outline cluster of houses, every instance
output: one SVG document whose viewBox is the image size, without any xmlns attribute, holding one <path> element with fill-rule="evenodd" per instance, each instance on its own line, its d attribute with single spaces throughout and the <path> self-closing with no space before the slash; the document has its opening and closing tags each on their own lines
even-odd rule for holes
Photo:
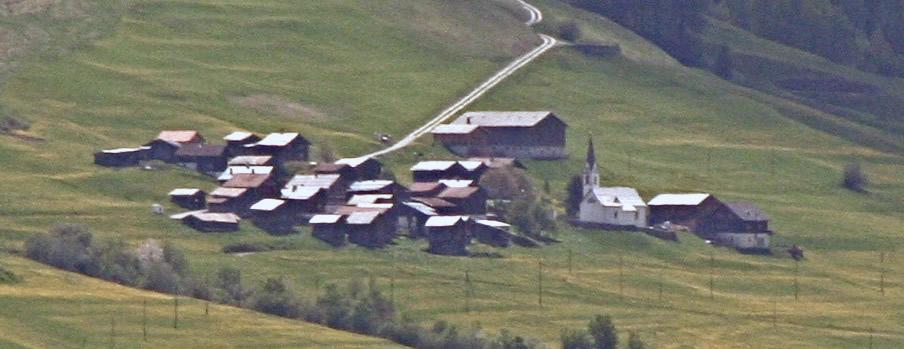
<svg viewBox="0 0 904 349">
<path fill-rule="evenodd" d="M 754 204 L 743 202 L 723 202 L 710 193 L 667 193 L 657 195 L 647 203 L 634 188 L 624 187 L 600 187 L 600 175 L 592 140 L 589 140 L 586 163 L 581 177 L 582 181 L 583 197 L 579 207 L 578 223 L 584 226 L 616 230 L 647 230 L 663 232 L 690 231 L 715 243 L 749 251 L 768 251 L 772 232 L 768 229 L 769 217 Z"/>
<path fill-rule="evenodd" d="M 191 211 L 171 216 L 200 231 L 235 231 L 243 219 L 249 219 L 260 228 L 273 231 L 291 231 L 297 225 L 311 225 L 314 236 L 335 245 L 351 243 L 369 247 L 382 247 L 401 234 L 430 241 L 430 251 L 439 254 L 464 255 L 473 239 L 494 246 L 508 246 L 512 238 L 509 225 L 487 214 L 488 192 L 478 184 L 485 172 L 493 168 L 524 167 L 517 159 L 559 159 L 567 156 L 565 146 L 567 125 L 552 112 L 465 112 L 451 123 L 437 126 L 432 131 L 435 140 L 455 154 L 469 160 L 423 161 L 410 168 L 413 184 L 404 186 L 392 180 L 382 179 L 382 163 L 371 157 L 350 158 L 315 165 L 311 174 L 287 173 L 286 161 L 307 161 L 310 143 L 298 133 L 272 133 L 263 137 L 240 131 L 224 136 L 222 144 L 209 144 L 197 131 L 164 131 L 144 146 L 99 151 L 95 155 L 95 164 L 114 167 L 135 166 L 146 160 L 158 160 L 193 169 L 216 178 L 220 186 L 209 193 L 197 188 L 178 188 L 169 193 L 171 201 Z M 591 139 L 582 178 L 583 195 L 576 223 L 589 227 L 618 230 L 641 230 L 671 233 L 687 230 L 718 243 L 744 250 L 768 250 L 771 233 L 767 215 L 753 204 L 723 202 L 708 193 L 659 194 L 647 203 L 633 187 L 600 187 L 600 175 Z"/>
<path fill-rule="evenodd" d="M 429 240 L 429 252 L 450 255 L 466 255 L 473 240 L 496 247 L 507 247 L 511 242 L 510 225 L 487 213 L 488 192 L 478 184 L 481 177 L 491 168 L 524 167 L 517 159 L 508 157 L 472 157 L 466 160 L 421 161 L 410 168 L 413 184 L 404 186 L 393 180 L 382 179 L 382 164 L 374 158 L 365 157 L 340 159 L 332 163 L 318 163 L 308 174 L 286 173 L 286 161 L 307 161 L 310 143 L 297 133 L 274 133 L 261 137 L 248 132 L 234 132 L 224 137 L 222 144 L 209 144 L 197 131 L 161 131 L 157 138 L 140 147 L 106 150 L 95 153 L 95 164 L 114 167 L 137 166 L 144 161 L 157 160 L 196 170 L 215 178 L 220 185 L 209 192 L 196 188 L 178 188 L 169 192 L 170 201 L 190 211 L 169 216 L 199 231 L 210 232 L 236 231 L 244 220 L 271 232 L 289 232 L 299 225 L 310 225 L 314 236 L 336 246 L 349 243 L 375 248 L 389 244 L 399 235 Z"/>
</svg>

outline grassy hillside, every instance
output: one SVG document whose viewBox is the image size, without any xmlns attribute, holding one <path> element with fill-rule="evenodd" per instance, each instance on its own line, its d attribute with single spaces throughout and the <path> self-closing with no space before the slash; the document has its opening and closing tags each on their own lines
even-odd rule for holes
<svg viewBox="0 0 904 349">
<path fill-rule="evenodd" d="M 195 127 L 214 137 L 236 127 L 256 130 L 299 129 L 316 142 L 328 141 L 345 156 L 376 148 L 373 132 L 400 134 L 413 128 L 534 41 L 505 1 L 343 1 L 294 3 L 272 0 L 249 2 L 196 2 L 144 1 L 131 4 L 112 35 L 67 57 L 36 60 L 10 80 L 0 100 L 34 123 L 30 135 L 46 138 L 45 142 L 6 137 L 0 144 L 4 199 L 0 201 L 0 246 L 17 249 L 25 236 L 61 221 L 87 224 L 97 235 L 137 242 L 150 238 L 170 240 L 188 252 L 196 273 L 207 274 L 226 264 L 241 268 L 250 281 L 285 274 L 308 300 L 326 283 L 373 276 L 383 285 L 394 284 L 393 295 L 404 311 L 422 322 L 444 319 L 464 325 L 477 321 L 490 332 L 501 328 L 555 342 L 562 328 L 583 326 L 594 313 L 611 313 L 620 329 L 636 330 L 657 348 L 748 348 L 753 347 L 862 348 L 873 335 L 876 347 L 896 347 L 904 344 L 903 261 L 897 254 L 904 196 L 904 156 L 858 144 L 825 130 L 819 131 L 786 116 L 788 110 L 843 123 L 843 119 L 787 100 L 732 85 L 706 73 L 682 68 L 653 46 L 612 23 L 551 0 L 536 1 L 550 22 L 580 17 L 588 36 L 621 44 L 625 57 L 591 58 L 562 47 L 511 78 L 471 109 L 552 109 L 570 123 L 569 148 L 573 156 L 565 162 L 528 162 L 529 171 L 539 180 L 549 179 L 559 196 L 568 177 L 579 171 L 588 131 L 594 134 L 606 183 L 636 186 L 647 196 L 665 190 L 706 190 L 724 198 L 756 201 L 772 216 L 778 246 L 803 243 L 809 257 L 799 268 L 800 300 L 793 299 L 795 265 L 777 249 L 777 256 L 750 256 L 712 247 L 689 235 L 674 244 L 635 234 L 577 230 L 563 225 L 558 235 L 563 243 L 540 249 L 511 248 L 502 259 L 438 257 L 421 252 L 424 242 L 402 241 L 386 250 L 331 249 L 307 233 L 274 238 L 247 225 L 237 234 L 200 234 L 149 212 L 150 203 L 165 201 L 165 193 L 175 186 L 198 185 L 209 190 L 213 185 L 196 175 L 174 169 L 156 171 L 100 169 L 90 164 L 92 149 L 138 143 L 165 127 Z M 844 164 L 860 160 L 873 182 L 870 195 L 852 194 L 837 186 Z M 297 249 L 238 256 L 219 252 L 229 242 L 288 240 Z M 444 155 L 427 140 L 384 160 L 400 170 L 415 160 L 414 152 Z M 538 306 L 538 261 L 544 262 L 544 306 Z M 464 271 L 473 279 L 474 296 L 466 312 Z M 878 290 L 883 269 L 886 278 L 884 297 Z M 879 251 L 890 252 L 880 265 Z"/>
<path fill-rule="evenodd" d="M 0 348 L 86 348 L 111 347 L 126 348 L 155 347 L 278 348 L 312 348 L 335 347 L 362 348 L 388 348 L 399 347 L 386 341 L 334 330 L 301 322 L 287 320 L 226 306 L 210 305 L 206 315 L 204 301 L 180 298 L 178 329 L 173 328 L 174 303 L 172 297 L 150 292 L 140 291 L 58 270 L 19 258 L 3 257 L 1 261 L 25 280 L 21 283 L 0 284 L 0 305 L 4 310 L 0 317 Z M 143 341 L 143 302 L 147 302 L 147 342 Z"/>
</svg>

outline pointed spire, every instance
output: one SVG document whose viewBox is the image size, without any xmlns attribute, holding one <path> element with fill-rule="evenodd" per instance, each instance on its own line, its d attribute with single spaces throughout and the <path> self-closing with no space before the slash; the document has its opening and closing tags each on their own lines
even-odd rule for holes
<svg viewBox="0 0 904 349">
<path fill-rule="evenodd" d="M 588 168 L 593 168 L 596 164 L 596 160 L 594 147 L 593 143 L 592 134 L 590 134 L 589 137 L 586 164 Z"/>
</svg>

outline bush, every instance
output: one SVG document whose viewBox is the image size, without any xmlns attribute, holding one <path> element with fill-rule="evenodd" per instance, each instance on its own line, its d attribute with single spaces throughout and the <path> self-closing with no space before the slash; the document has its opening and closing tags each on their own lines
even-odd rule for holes
<svg viewBox="0 0 904 349">
<path fill-rule="evenodd" d="M 617 349 L 618 340 L 617 335 L 617 331 L 611 319 L 609 316 L 597 315 L 588 323 L 588 332 L 594 339 L 595 348 L 600 349 Z"/>
<path fill-rule="evenodd" d="M 560 25 L 558 26 L 559 35 L 563 40 L 574 42 L 580 39 L 582 35 L 582 31 L 580 26 L 576 22 L 572 21 Z"/>
<path fill-rule="evenodd" d="M 11 271 L 1 266 L 0 267 L 0 284 L 4 284 L 17 283 L 23 280 L 17 275 Z"/>
<path fill-rule="evenodd" d="M 496 199 L 512 199 L 518 196 L 525 195 L 532 195 L 533 189 L 531 182 L 524 170 L 512 167 L 496 168 L 488 170 L 480 179 L 480 185 L 486 189 L 489 198 Z"/>
<path fill-rule="evenodd" d="M 868 184 L 868 180 L 866 174 L 862 171 L 861 166 L 857 163 L 847 164 L 844 170 L 842 185 L 847 189 L 862 193 L 866 191 L 866 187 Z"/>
<path fill-rule="evenodd" d="M 216 295 L 214 298 L 225 304 L 240 305 L 244 302 L 248 295 L 248 291 L 243 288 L 242 281 L 241 271 L 232 267 L 222 267 L 217 273 L 215 285 L 214 285 L 217 289 Z"/>
<path fill-rule="evenodd" d="M 173 268 L 170 264 L 158 262 L 150 265 L 147 271 L 147 276 L 142 284 L 142 288 L 155 291 L 174 294 L 181 294 L 181 279 L 177 272 Z"/>
<path fill-rule="evenodd" d="M 645 342 L 641 339 L 640 335 L 633 331 L 629 332 L 628 349 L 646 349 L 647 347 Z"/>
<path fill-rule="evenodd" d="M 567 196 L 565 201 L 566 213 L 570 216 L 576 216 L 579 212 L 580 204 L 583 199 L 583 185 L 581 175 L 574 175 L 569 181 L 566 188 L 566 192 Z"/>
<path fill-rule="evenodd" d="M 594 345 L 586 331 L 576 330 L 563 330 L 561 337 L 562 349 L 594 349 Z"/>
<path fill-rule="evenodd" d="M 24 120 L 15 117 L 9 116 L 4 116 L 0 121 L 0 131 L 4 132 L 8 132 L 16 130 L 28 130 L 31 124 Z"/>
<path fill-rule="evenodd" d="M 287 318 L 299 318 L 301 314 L 301 308 L 300 303 L 295 294 L 288 289 L 283 279 L 277 278 L 268 278 L 264 283 L 262 288 L 254 293 L 251 302 L 251 308 L 258 311 Z"/>
</svg>

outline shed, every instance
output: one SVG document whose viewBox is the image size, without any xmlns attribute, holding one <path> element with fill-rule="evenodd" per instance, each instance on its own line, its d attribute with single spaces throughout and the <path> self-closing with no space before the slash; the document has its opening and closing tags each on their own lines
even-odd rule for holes
<svg viewBox="0 0 904 349">
<path fill-rule="evenodd" d="M 183 218 L 183 223 L 197 230 L 204 232 L 230 232 L 238 230 L 241 219 L 236 215 L 232 213 L 201 212 L 187 215 Z"/>
<path fill-rule="evenodd" d="M 465 171 L 457 161 L 421 161 L 410 168 L 414 182 L 435 182 L 442 179 L 456 179 L 463 175 Z"/>
<path fill-rule="evenodd" d="M 229 188 L 219 187 L 210 193 L 207 201 L 208 207 L 211 212 L 231 212 L 239 215 L 244 216 L 250 213 L 247 209 L 261 198 L 246 188 Z"/>
<path fill-rule="evenodd" d="M 199 143 L 204 143 L 205 140 L 198 131 L 192 130 L 162 130 L 155 139 L 182 145 L 186 144 Z"/>
<path fill-rule="evenodd" d="M 112 167 L 122 167 L 137 166 L 144 155 L 144 153 L 150 149 L 146 147 L 139 147 L 135 148 L 121 148 L 104 150 L 94 153 L 94 163 L 101 166 Z"/>
<path fill-rule="evenodd" d="M 429 206 L 420 202 L 411 201 L 407 202 L 403 202 L 400 206 L 399 215 L 399 226 L 408 230 L 410 236 L 417 237 L 426 236 L 426 230 L 425 225 L 428 218 L 438 215 L 436 210 Z"/>
<path fill-rule="evenodd" d="M 246 145 L 245 148 L 250 150 L 254 155 L 272 155 L 278 165 L 288 161 L 308 161 L 310 143 L 302 136 L 298 133 L 272 133 L 255 143 Z"/>
<path fill-rule="evenodd" d="M 552 112 L 546 111 L 483 111 L 465 113 L 453 121 L 452 125 L 460 125 L 445 127 L 439 131 L 448 133 L 452 131 L 467 132 L 473 125 L 478 128 L 467 133 L 473 135 L 477 129 L 485 132 L 481 138 L 471 136 L 463 140 L 468 143 L 466 149 L 457 149 L 449 145 L 460 145 L 445 143 L 450 150 L 461 156 L 478 156 L 544 159 L 557 159 L 566 157 L 565 145 L 567 124 Z M 440 139 L 448 139 L 448 136 L 441 136 Z M 438 133 L 434 132 L 435 138 Z"/>
<path fill-rule="evenodd" d="M 433 216 L 428 219 L 425 224 L 429 246 L 428 251 L 432 253 L 444 255 L 457 255 L 459 256 L 468 254 L 467 247 L 471 241 L 471 236 L 470 225 L 467 217 L 461 216 Z"/>
<path fill-rule="evenodd" d="M 688 227 L 692 231 L 702 233 L 699 229 L 703 227 L 706 219 L 722 206 L 722 203 L 712 195 L 704 193 L 688 193 L 686 194 L 660 194 L 648 202 L 650 213 L 649 225 L 656 225 L 668 222 Z"/>
<path fill-rule="evenodd" d="M 477 220 L 473 226 L 473 232 L 478 241 L 485 244 L 496 247 L 506 247 L 510 246 L 512 233 L 510 233 L 511 227 L 509 224 L 503 222 L 492 220 Z"/>
<path fill-rule="evenodd" d="M 275 196 L 277 193 L 277 187 L 274 179 L 271 174 L 236 174 L 229 180 L 222 184 L 223 187 L 230 188 L 244 188 L 248 189 L 255 195 L 259 197 L 266 197 Z"/>
<path fill-rule="evenodd" d="M 221 182 L 226 182 L 232 179 L 234 175 L 245 174 L 272 175 L 274 171 L 274 167 L 270 166 L 234 166 L 230 165 L 216 179 Z"/>
<path fill-rule="evenodd" d="M 168 194 L 172 202 L 181 207 L 192 210 L 198 210 L 206 207 L 206 193 L 200 189 L 194 188 L 177 188 L 168 193 Z"/>
<path fill-rule="evenodd" d="M 448 188 L 439 194 L 437 198 L 447 201 L 455 205 L 458 214 L 471 215 L 481 215 L 486 213 L 486 208 L 487 194 L 482 188 L 474 186 L 468 187 L 454 187 Z"/>
<path fill-rule="evenodd" d="M 446 185 L 440 182 L 416 182 L 411 184 L 408 188 L 409 194 L 413 197 L 434 197 L 438 196 L 441 192 L 448 188 Z"/>
<path fill-rule="evenodd" d="M 300 221 L 311 214 L 318 212 L 322 212 L 326 203 L 326 191 L 318 187 L 295 187 L 294 190 L 282 189 L 280 193 L 281 198 L 287 201 L 287 205 L 293 216 L 296 220 Z"/>
<path fill-rule="evenodd" d="M 334 164 L 341 165 L 347 165 L 355 171 L 356 176 L 355 180 L 370 180 L 379 178 L 383 167 L 379 161 L 372 157 L 359 157 L 355 158 L 345 158 L 337 160 Z"/>
<path fill-rule="evenodd" d="M 334 246 L 340 246 L 346 244 L 346 232 L 347 228 L 344 222 L 344 216 L 335 214 L 317 214 L 312 217 L 308 223 L 312 228 L 312 236 L 322 240 Z"/>
<path fill-rule="evenodd" d="M 377 211 L 362 211 L 349 214 L 346 219 L 346 224 L 348 228 L 348 240 L 352 243 L 371 248 L 378 248 L 384 246 L 392 241 L 396 232 L 396 222 L 393 222 L 385 216 L 383 212 Z"/>
<path fill-rule="evenodd" d="M 244 154 L 247 148 L 244 145 L 253 144 L 260 141 L 260 137 L 253 133 L 244 131 L 235 131 L 222 138 L 226 143 L 226 151 L 231 156 L 239 156 Z"/>
</svg>

